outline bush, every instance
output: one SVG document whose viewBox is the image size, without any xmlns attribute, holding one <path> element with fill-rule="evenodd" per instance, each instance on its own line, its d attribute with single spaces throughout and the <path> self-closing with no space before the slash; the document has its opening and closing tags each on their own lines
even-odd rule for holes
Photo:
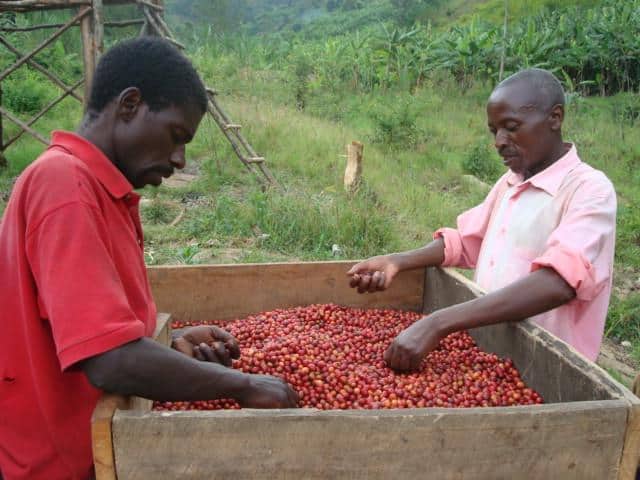
<svg viewBox="0 0 640 480">
<path fill-rule="evenodd" d="M 479 140 L 472 148 L 468 155 L 464 158 L 462 166 L 464 171 L 475 176 L 484 181 L 491 183 L 495 182 L 499 176 L 501 172 L 500 164 L 496 159 L 488 145 L 489 142 L 485 140 Z"/>
<path fill-rule="evenodd" d="M 20 114 L 28 114 L 33 115 L 42 109 L 46 104 L 52 100 L 55 93 L 52 85 L 40 78 L 33 72 L 21 66 L 21 70 L 13 73 L 3 84 L 3 103 L 7 106 L 10 111 Z"/>
<path fill-rule="evenodd" d="M 393 97 L 393 103 L 378 104 L 372 109 L 371 117 L 374 123 L 374 127 L 375 131 L 372 140 L 375 143 L 379 143 L 391 147 L 402 147 L 407 148 L 415 146 L 419 141 L 419 131 L 416 124 L 420 111 L 413 96 L 401 98 Z"/>
</svg>

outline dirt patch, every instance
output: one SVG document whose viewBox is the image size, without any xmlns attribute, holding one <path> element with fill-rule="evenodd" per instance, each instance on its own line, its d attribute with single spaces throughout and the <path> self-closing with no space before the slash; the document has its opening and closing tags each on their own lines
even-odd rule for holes
<svg viewBox="0 0 640 480">
<path fill-rule="evenodd" d="M 628 349 L 616 344 L 609 339 L 605 338 L 602 345 L 601 350 L 596 363 L 602 367 L 614 370 L 620 374 L 627 385 L 631 385 L 633 381 L 640 371 L 640 366 L 631 356 Z"/>
<path fill-rule="evenodd" d="M 178 188 L 185 187 L 189 185 L 199 178 L 199 175 L 190 174 L 188 173 L 178 172 L 173 175 L 167 179 L 163 181 L 163 185 L 170 188 Z"/>
</svg>

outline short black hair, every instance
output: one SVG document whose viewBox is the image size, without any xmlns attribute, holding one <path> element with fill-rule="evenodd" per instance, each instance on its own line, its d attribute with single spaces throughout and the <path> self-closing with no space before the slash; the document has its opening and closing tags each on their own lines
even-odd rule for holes
<svg viewBox="0 0 640 480">
<path fill-rule="evenodd" d="M 537 98 L 544 99 L 544 104 L 539 106 L 547 109 L 557 105 L 565 105 L 565 94 L 562 85 L 555 75 L 547 70 L 536 68 L 529 68 L 518 72 L 510 76 L 501 82 L 494 90 L 495 91 L 501 88 L 521 83 L 524 83 L 531 88 L 536 90 L 536 94 Z"/>
<path fill-rule="evenodd" d="M 154 111 L 162 110 L 172 105 L 177 106 L 188 104 L 199 107 L 202 113 L 206 113 L 208 100 L 204 85 L 192 64 L 179 50 L 168 41 L 159 37 L 144 36 L 133 39 L 122 41 L 106 52 L 101 58 L 96 68 L 87 109 L 90 112 L 101 112 L 107 104 L 127 88 L 136 87 L 140 89 L 142 100 Z"/>
</svg>

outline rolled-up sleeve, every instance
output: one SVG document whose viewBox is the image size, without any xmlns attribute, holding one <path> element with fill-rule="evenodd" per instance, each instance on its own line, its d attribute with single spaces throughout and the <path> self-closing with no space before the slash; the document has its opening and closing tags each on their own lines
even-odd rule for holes
<svg viewBox="0 0 640 480">
<path fill-rule="evenodd" d="M 457 216 L 456 228 L 440 228 L 433 235 L 433 239 L 442 238 L 445 245 L 445 259 L 441 266 L 448 267 L 475 268 L 486 232 L 499 196 L 505 190 L 506 174 L 495 185 L 481 204 Z"/>
<path fill-rule="evenodd" d="M 544 252 L 532 262 L 531 268 L 532 272 L 544 267 L 553 268 L 576 292 L 577 300 L 591 301 L 611 280 L 615 238 L 616 204 L 615 192 L 611 183 L 603 175 L 586 182 L 576 190 L 568 205 L 560 223 L 550 236 L 546 244 Z"/>
</svg>

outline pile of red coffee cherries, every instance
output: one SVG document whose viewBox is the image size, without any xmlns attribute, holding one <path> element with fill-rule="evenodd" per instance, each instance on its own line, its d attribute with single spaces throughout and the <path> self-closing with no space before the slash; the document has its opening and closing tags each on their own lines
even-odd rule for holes
<svg viewBox="0 0 640 480">
<path fill-rule="evenodd" d="M 300 406 L 321 409 L 355 409 L 504 406 L 540 404 L 543 398 L 524 384 L 511 360 L 481 351 L 467 332 L 454 333 L 443 339 L 437 349 L 426 356 L 419 371 L 407 374 L 395 373 L 384 364 L 383 355 L 390 343 L 401 331 L 421 317 L 418 313 L 381 309 L 364 310 L 328 304 L 269 311 L 229 322 L 201 322 L 221 326 L 235 336 L 241 346 L 241 358 L 234 362 L 234 367 L 248 373 L 260 373 L 278 376 L 290 383 L 300 396 Z M 238 409 L 238 404 L 233 399 L 189 402 L 156 402 L 153 407 L 158 410 L 187 410 Z M 187 322 L 174 322 L 173 329 L 196 324 Z"/>
</svg>

